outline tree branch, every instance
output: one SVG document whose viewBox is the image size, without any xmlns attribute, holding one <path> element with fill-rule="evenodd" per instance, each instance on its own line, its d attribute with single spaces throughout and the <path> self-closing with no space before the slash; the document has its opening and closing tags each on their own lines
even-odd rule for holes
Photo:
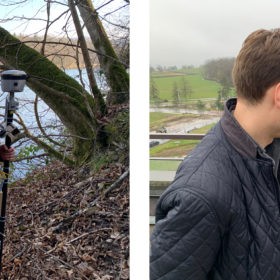
<svg viewBox="0 0 280 280">
<path fill-rule="evenodd" d="M 35 99 L 34 106 L 34 110 L 36 121 L 41 132 L 44 136 L 47 139 L 52 143 L 59 146 L 64 146 L 62 145 L 56 141 L 52 139 L 48 136 L 43 128 L 39 117 L 38 108 L 38 97 L 36 94 Z"/>
<path fill-rule="evenodd" d="M 17 115 L 24 130 L 25 135 L 29 138 L 39 146 L 43 148 L 49 154 L 54 156 L 63 162 L 67 163 L 69 165 L 74 165 L 75 163 L 74 161 L 69 158 L 64 155 L 66 154 L 62 154 L 44 142 L 40 140 L 29 132 L 28 128 L 25 125 L 23 121 L 19 115 Z"/>
</svg>

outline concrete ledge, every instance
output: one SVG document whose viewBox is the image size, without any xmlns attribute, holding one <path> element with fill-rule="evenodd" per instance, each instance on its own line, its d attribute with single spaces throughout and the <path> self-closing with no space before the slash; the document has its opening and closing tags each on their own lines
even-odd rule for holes
<svg viewBox="0 0 280 280">
<path fill-rule="evenodd" d="M 170 184 L 173 180 L 175 176 L 176 171 L 150 171 L 150 216 L 154 216 L 155 214 L 155 210 L 157 202 L 159 197 L 162 193 Z M 150 221 L 150 225 L 152 225 L 151 220 Z"/>
<path fill-rule="evenodd" d="M 173 180 L 175 176 L 176 171 L 150 171 L 150 190 L 162 190 L 166 189 L 166 187 L 170 185 L 170 184 Z"/>
<path fill-rule="evenodd" d="M 155 216 L 150 216 L 150 221 L 149 225 L 150 237 L 152 233 L 155 225 Z"/>
<path fill-rule="evenodd" d="M 155 225 L 155 216 L 151 216 L 149 217 L 150 219 L 150 223 L 149 221 L 150 225 Z"/>
</svg>

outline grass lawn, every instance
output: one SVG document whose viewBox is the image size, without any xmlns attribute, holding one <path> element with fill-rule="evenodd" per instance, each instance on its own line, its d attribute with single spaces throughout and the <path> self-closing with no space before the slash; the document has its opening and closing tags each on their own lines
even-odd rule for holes
<svg viewBox="0 0 280 280">
<path fill-rule="evenodd" d="M 193 149 L 193 147 L 200 141 L 198 140 L 171 140 L 167 142 L 156 146 L 155 146 L 150 149 L 150 156 L 153 157 L 184 157 L 189 151 Z"/>
<path fill-rule="evenodd" d="M 176 161 L 172 160 L 173 161 L 163 160 L 165 161 L 159 160 L 150 160 L 150 170 L 154 170 L 171 171 L 176 171 L 178 167 L 181 162 L 181 160 Z"/>
<path fill-rule="evenodd" d="M 200 128 L 192 130 L 191 133 L 194 134 L 204 134 L 208 132 L 215 124 L 216 123 L 211 123 L 213 124 L 210 124 Z"/>
</svg>

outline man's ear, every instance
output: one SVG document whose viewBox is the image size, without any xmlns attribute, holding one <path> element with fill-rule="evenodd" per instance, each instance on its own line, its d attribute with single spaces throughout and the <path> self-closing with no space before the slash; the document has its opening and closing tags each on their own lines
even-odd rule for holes
<svg viewBox="0 0 280 280">
<path fill-rule="evenodd" d="M 274 94 L 274 99 L 276 107 L 280 109 L 280 83 L 278 83 L 275 85 Z"/>
</svg>

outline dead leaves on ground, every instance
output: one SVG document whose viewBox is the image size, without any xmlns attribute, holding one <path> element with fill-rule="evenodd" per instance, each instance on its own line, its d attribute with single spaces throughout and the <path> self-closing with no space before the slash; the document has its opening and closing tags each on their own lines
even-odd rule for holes
<svg viewBox="0 0 280 280">
<path fill-rule="evenodd" d="M 119 279 L 129 279 L 129 266 L 128 262 L 129 250 L 129 183 L 127 178 L 115 189 L 97 202 L 90 212 L 77 217 L 59 231 L 55 233 L 52 228 L 74 213 L 89 206 L 91 202 L 101 195 L 124 171 L 124 167 L 120 165 L 114 165 L 102 170 L 89 179 L 89 175 L 82 177 L 80 170 L 71 169 L 57 162 L 35 172 L 26 180 L 9 187 L 6 229 L 6 236 L 4 242 L 3 268 L 2 279 L 49 279 L 53 280 L 60 279 L 98 279 L 102 280 Z"/>
</svg>

